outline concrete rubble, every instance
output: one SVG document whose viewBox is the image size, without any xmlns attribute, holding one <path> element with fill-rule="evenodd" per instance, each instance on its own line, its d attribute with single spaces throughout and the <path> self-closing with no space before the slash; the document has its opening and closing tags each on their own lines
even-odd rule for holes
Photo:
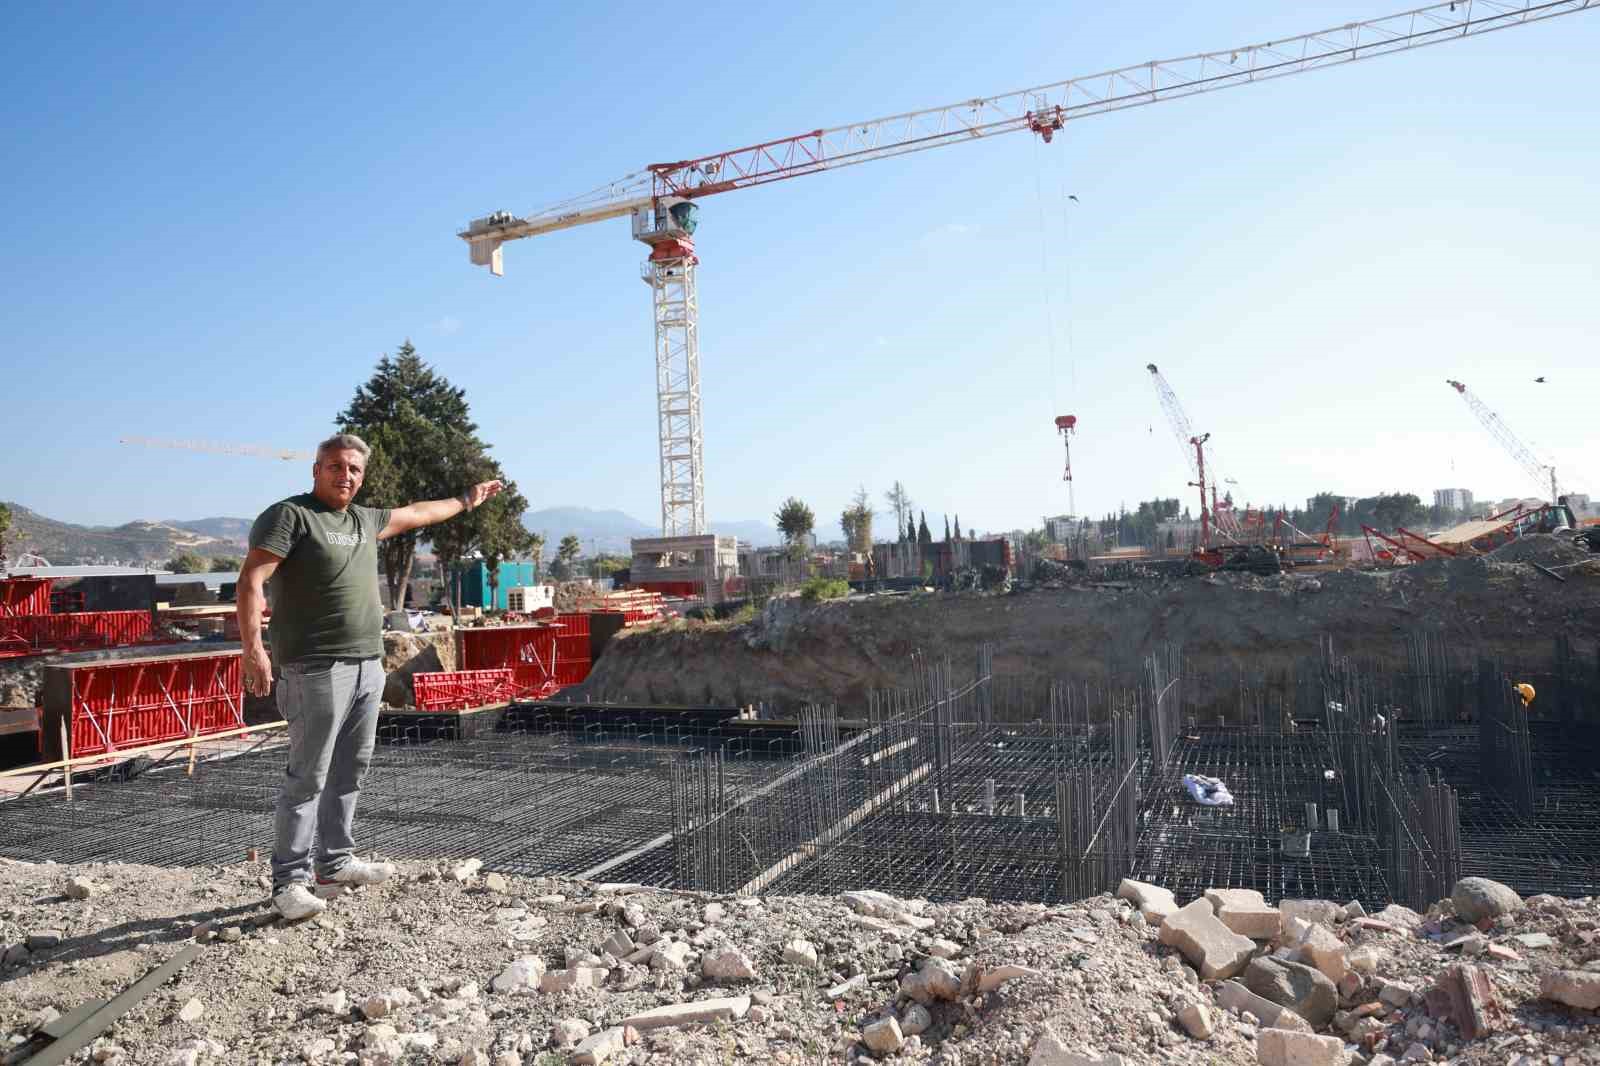
<svg viewBox="0 0 1600 1066">
<path fill-rule="evenodd" d="M 1417 912 L 1313 900 L 1268 901 L 1256 892 L 1216 888 L 1182 906 L 1160 887 L 1126 880 L 1114 894 L 1062 905 L 905 900 L 869 889 L 827 897 L 734 897 L 521 877 L 462 863 L 403 869 L 395 882 L 343 895 L 320 917 L 300 923 L 256 920 L 255 868 L 197 871 L 105 866 L 70 870 L 10 865 L 0 886 L 0 1054 L 61 1011 L 104 991 L 92 974 L 108 966 L 131 979 L 181 944 L 229 927 L 238 938 L 210 940 L 205 956 L 91 1051 L 93 1063 L 218 1066 L 239 1060 L 253 1066 L 556 1066 L 718 1062 L 927 1064 L 1028 1063 L 1034 1066 L 1140 1066 L 1145 1063 L 1388 1066 L 1408 1062 L 1600 1065 L 1600 902 L 1546 898 L 1465 922 L 1451 898 Z M 111 938 L 92 969 L 71 962 L 99 929 L 136 927 L 165 899 L 193 896 L 198 883 L 211 911 L 189 907 L 142 951 Z M 92 880 L 94 913 L 68 913 L 63 876 Z M 1502 896 L 1468 887 L 1469 906 Z M 1467 934 L 1486 942 L 1479 954 L 1464 957 Z"/>
<path fill-rule="evenodd" d="M 1234 976 L 1244 970 L 1255 950 L 1255 945 L 1251 940 L 1232 931 L 1217 918 L 1211 903 L 1204 899 L 1199 899 L 1167 916 L 1161 925 L 1158 937 L 1161 943 L 1177 947 L 1206 980 L 1223 979 Z"/>
</svg>

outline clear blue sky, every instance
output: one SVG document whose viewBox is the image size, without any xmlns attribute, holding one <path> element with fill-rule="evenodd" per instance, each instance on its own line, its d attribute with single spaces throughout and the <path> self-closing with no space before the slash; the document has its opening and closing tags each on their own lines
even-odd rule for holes
<svg viewBox="0 0 1600 1066">
<path fill-rule="evenodd" d="M 659 512 L 648 290 L 636 279 L 643 251 L 619 221 L 507 246 L 505 279 L 470 267 L 456 229 L 495 208 L 526 212 L 656 162 L 1138 62 L 1298 33 L 1392 12 L 1399 1 L 1118 5 L 997 2 L 974 6 L 818 4 L 605 5 L 605 15 L 570 5 L 281 5 L 8 3 L 0 12 L 0 119 L 5 131 L 0 261 L 0 382 L 9 429 L 0 498 L 81 523 L 252 514 L 309 479 L 282 462 L 119 447 L 126 434 L 306 447 L 320 438 L 378 357 L 406 339 L 466 392 L 483 431 L 534 506 L 618 507 L 651 522 Z M 1080 416 L 1074 455 L 1080 512 L 1187 492 L 1184 466 L 1143 367 L 1159 363 L 1245 498 L 1292 503 L 1319 489 L 1358 494 L 1460 485 L 1494 497 L 1533 490 L 1443 381 L 1463 377 L 1580 490 L 1596 491 L 1600 117 L 1594 93 L 1600 12 L 1309 75 L 1078 122 L 1047 147 L 1019 134 L 705 200 L 698 234 L 708 510 L 713 519 L 766 517 L 791 493 L 831 519 L 859 482 L 879 494 L 899 477 L 934 524 L 949 510 L 980 530 L 1024 526 L 1066 509 L 1054 415 Z"/>
</svg>

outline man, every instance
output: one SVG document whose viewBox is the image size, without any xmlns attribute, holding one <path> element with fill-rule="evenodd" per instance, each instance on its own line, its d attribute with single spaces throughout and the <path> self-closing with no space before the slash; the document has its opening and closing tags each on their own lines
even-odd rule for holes
<svg viewBox="0 0 1600 1066">
<path fill-rule="evenodd" d="M 288 724 L 289 756 L 286 776 L 277 801 L 273 861 L 273 902 L 280 915 L 294 921 L 323 911 L 326 898 L 348 886 L 379 883 L 391 876 L 392 866 L 355 858 L 351 824 L 361 783 L 371 759 L 384 680 L 376 541 L 447 520 L 480 505 L 503 490 L 500 480 L 479 483 L 451 499 L 414 503 L 394 510 L 352 505 L 363 481 L 370 448 L 355 434 L 338 434 L 319 444 L 313 468 L 313 491 L 272 504 L 254 522 L 236 594 L 246 688 L 251 695 L 266 696 L 271 690 L 273 660 L 281 671 L 277 704 Z M 270 660 L 262 642 L 261 621 L 265 583 L 273 583 L 272 656 Z M 321 843 L 312 862 L 313 839 Z"/>
</svg>

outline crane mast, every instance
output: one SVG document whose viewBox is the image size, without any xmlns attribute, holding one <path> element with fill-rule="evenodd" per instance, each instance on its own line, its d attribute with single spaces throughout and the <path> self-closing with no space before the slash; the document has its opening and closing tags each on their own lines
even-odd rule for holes
<svg viewBox="0 0 1600 1066">
<path fill-rule="evenodd" d="M 1554 465 L 1541 463 L 1534 454 L 1510 429 L 1498 415 L 1485 404 L 1462 382 L 1450 378 L 1447 383 L 1463 398 L 1472 412 L 1495 439 L 1539 486 L 1541 493 L 1548 488 L 1551 504 L 1559 504 L 1562 499 Z"/>
<path fill-rule="evenodd" d="M 1031 132 L 1047 142 L 1070 121 L 1411 50 L 1599 8 L 1600 0 L 1453 0 L 1382 17 L 1286 38 L 1123 67 L 1091 75 L 795 135 L 691 159 L 655 164 L 526 216 L 499 212 L 473 220 L 457 235 L 468 243 L 471 262 L 501 276 L 503 243 L 631 215 L 634 236 L 652 247 L 642 274 L 653 293 L 664 535 L 704 532 L 703 467 L 695 273 L 692 202 L 704 197 L 1011 132 Z"/>
</svg>

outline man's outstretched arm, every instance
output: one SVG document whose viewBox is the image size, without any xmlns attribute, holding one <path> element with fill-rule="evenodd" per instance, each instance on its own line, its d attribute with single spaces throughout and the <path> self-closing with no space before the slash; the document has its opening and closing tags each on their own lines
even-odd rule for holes
<svg viewBox="0 0 1600 1066">
<path fill-rule="evenodd" d="M 458 496 L 447 499 L 417 502 L 392 510 L 388 522 L 378 534 L 380 540 L 448 520 L 466 511 L 470 511 L 501 492 L 505 486 L 498 480 L 491 480 L 471 487 Z"/>
</svg>

